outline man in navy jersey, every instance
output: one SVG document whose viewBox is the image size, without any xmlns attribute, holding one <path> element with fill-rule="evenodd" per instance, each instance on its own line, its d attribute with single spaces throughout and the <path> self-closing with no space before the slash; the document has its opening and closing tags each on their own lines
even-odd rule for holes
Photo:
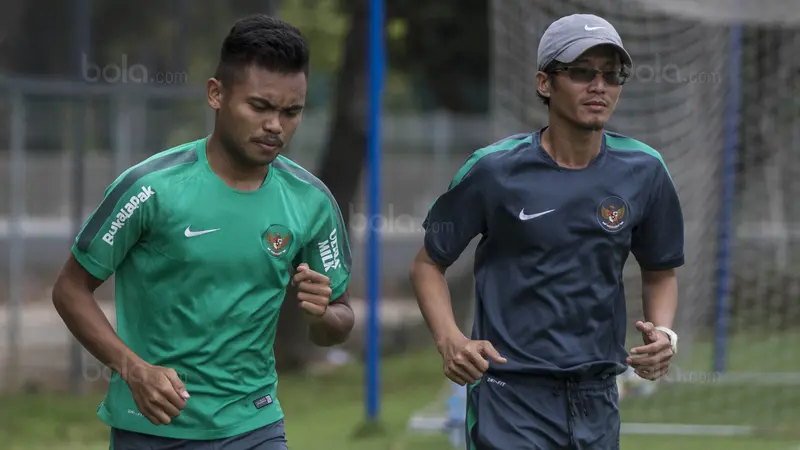
<svg viewBox="0 0 800 450">
<path fill-rule="evenodd" d="M 660 153 L 641 142 L 603 129 L 616 106 L 633 62 L 612 25 L 598 16 L 581 14 L 564 17 L 550 25 L 542 38 L 538 52 L 537 93 L 550 110 L 547 126 L 533 133 L 511 136 L 472 154 L 428 212 L 424 244 L 412 265 L 411 276 L 419 305 L 442 356 L 446 376 L 460 385 L 470 384 L 466 432 L 469 450 L 619 449 L 620 420 L 616 377 L 630 366 L 642 377 L 653 381 L 666 374 L 678 340 L 672 329 L 678 299 L 675 269 L 684 263 L 684 229 L 680 201 Z M 444 274 L 475 236 L 481 236 L 475 255 L 476 308 L 471 340 L 462 334 L 455 322 Z M 636 323 L 645 345 L 626 351 L 626 301 L 622 280 L 623 266 L 632 252 L 642 271 L 644 318 Z"/>
</svg>

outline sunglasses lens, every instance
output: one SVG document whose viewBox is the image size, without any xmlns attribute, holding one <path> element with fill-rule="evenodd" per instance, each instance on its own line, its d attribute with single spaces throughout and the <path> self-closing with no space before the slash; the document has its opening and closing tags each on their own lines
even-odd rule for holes
<svg viewBox="0 0 800 450">
<path fill-rule="evenodd" d="M 626 77 L 619 72 L 604 72 L 604 80 L 607 84 L 612 85 L 621 85 L 625 83 Z"/>
<path fill-rule="evenodd" d="M 575 82 L 582 83 L 591 83 L 595 78 L 598 72 L 593 69 L 580 67 L 571 67 L 567 69 L 570 79 Z M 625 83 L 627 77 L 619 71 L 603 71 L 602 74 L 605 83 L 611 85 L 621 85 Z"/>
<path fill-rule="evenodd" d="M 577 67 L 572 67 L 568 69 L 568 71 L 570 77 L 573 81 L 583 83 L 588 83 L 592 81 L 596 76 L 596 72 L 592 69 Z"/>
</svg>

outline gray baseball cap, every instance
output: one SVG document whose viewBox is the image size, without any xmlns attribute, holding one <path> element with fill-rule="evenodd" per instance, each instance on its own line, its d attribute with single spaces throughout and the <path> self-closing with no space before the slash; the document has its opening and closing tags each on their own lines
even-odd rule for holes
<svg viewBox="0 0 800 450">
<path fill-rule="evenodd" d="M 613 45 L 619 52 L 623 66 L 632 67 L 632 59 L 627 51 L 623 47 L 621 38 L 613 26 L 603 18 L 590 14 L 573 14 L 559 19 L 552 23 L 546 30 L 539 43 L 537 61 L 538 70 L 542 70 L 553 61 L 568 63 L 572 62 L 589 49 L 598 45 Z"/>
</svg>

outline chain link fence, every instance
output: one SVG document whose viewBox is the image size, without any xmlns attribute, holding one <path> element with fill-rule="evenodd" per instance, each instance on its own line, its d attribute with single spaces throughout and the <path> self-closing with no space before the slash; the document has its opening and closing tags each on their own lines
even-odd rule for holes
<svg viewBox="0 0 800 450">
<path fill-rule="evenodd" d="M 99 84 L 6 79 L 0 83 L 0 149 L 0 227 L 0 321 L 4 331 L 0 337 L 0 389 L 39 385 L 77 390 L 103 376 L 101 368 L 76 345 L 50 303 L 52 285 L 69 252 L 75 233 L 102 198 L 105 187 L 124 169 L 161 150 L 210 134 L 215 116 L 205 102 L 205 91 L 199 86 L 135 83 Z M 421 241 L 421 223 L 428 206 L 445 188 L 468 153 L 488 143 L 484 130 L 485 117 L 459 117 L 436 112 L 427 114 L 387 115 L 385 124 L 384 199 L 380 226 L 383 237 L 384 292 L 387 296 L 408 297 L 407 268 Z M 305 113 L 304 121 L 286 152 L 289 157 L 316 173 L 316 164 L 325 150 L 329 120 L 326 110 L 312 110 Z M 362 193 L 349 204 L 355 272 L 353 282 L 356 297 L 364 289 L 363 242 L 367 225 L 365 200 Z M 114 324 L 113 279 L 98 290 L 97 297 Z M 468 270 L 467 262 L 458 270 Z"/>
</svg>

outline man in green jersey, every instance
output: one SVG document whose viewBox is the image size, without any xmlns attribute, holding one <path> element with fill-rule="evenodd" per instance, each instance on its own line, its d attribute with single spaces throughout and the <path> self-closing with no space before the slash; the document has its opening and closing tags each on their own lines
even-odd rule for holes
<svg viewBox="0 0 800 450">
<path fill-rule="evenodd" d="M 279 153 L 298 128 L 306 96 L 309 53 L 302 35 L 294 26 L 260 14 L 237 22 L 223 42 L 217 71 L 207 84 L 207 101 L 216 112 L 215 128 L 211 136 L 161 152 L 122 173 L 107 189 L 103 200 L 82 228 L 54 288 L 53 303 L 67 326 L 88 351 L 113 370 L 108 392 L 97 413 L 112 430 L 111 446 L 114 450 L 163 449 L 287 449 L 282 412 L 276 393 L 277 382 L 273 346 L 279 312 L 290 282 L 298 289 L 297 301 L 308 317 L 310 339 L 324 347 L 345 342 L 355 321 L 347 297 L 351 260 L 348 240 L 338 205 L 322 182 Z M 93 298 L 94 290 L 116 273 L 117 332 L 112 327 Z"/>
</svg>

